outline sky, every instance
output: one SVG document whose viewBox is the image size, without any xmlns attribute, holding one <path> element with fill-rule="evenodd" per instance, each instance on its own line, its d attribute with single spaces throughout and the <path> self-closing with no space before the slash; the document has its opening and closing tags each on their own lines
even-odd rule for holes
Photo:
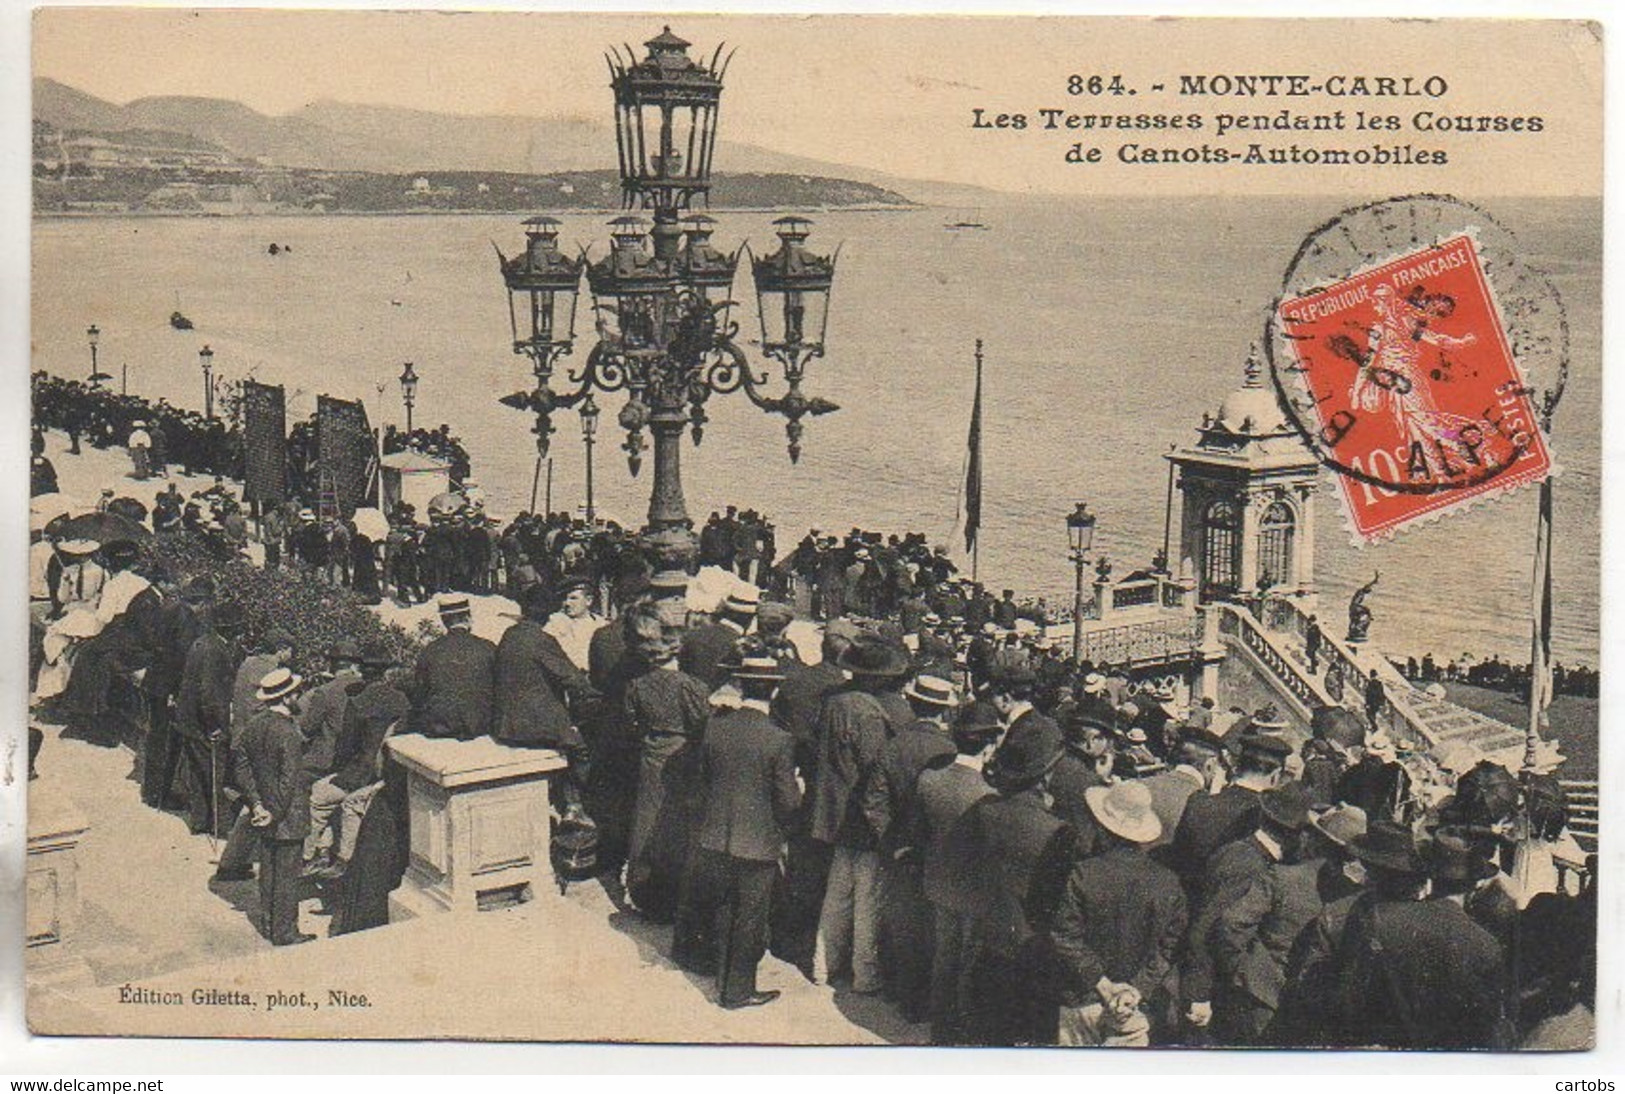
<svg viewBox="0 0 1625 1094">
<path fill-rule="evenodd" d="M 117 103 L 148 95 L 218 95 L 276 115 L 322 99 L 398 105 L 450 113 L 609 117 L 603 52 L 611 42 L 638 45 L 669 23 L 707 56 L 720 40 L 738 47 L 724 100 L 723 134 L 731 140 L 906 177 L 1058 193 L 1299 192 L 1395 193 L 1422 187 L 1453 192 L 1575 193 L 1600 190 L 1601 50 L 1581 23 L 1406 22 L 1354 25 L 1330 21 L 1261 23 L 1235 20 L 681 15 L 94 8 L 44 8 L 34 18 L 34 71 Z M 971 119 L 1054 108 L 1077 112 L 1260 112 L 1377 109 L 1403 112 L 1438 105 L 1475 113 L 1541 114 L 1546 120 L 1542 133 L 1470 138 L 1407 135 L 1415 142 L 1454 148 L 1448 169 L 1242 172 L 1124 165 L 1113 154 L 1125 138 L 1147 144 L 1147 134 L 1088 135 L 1106 150 L 1105 162 L 1091 166 L 1066 164 L 1065 152 L 1083 133 L 976 129 Z M 1437 73 L 1450 81 L 1447 100 L 1196 99 L 1152 91 L 1153 82 L 1177 87 L 1180 74 L 1241 73 Z M 1137 97 L 1068 95 L 1068 77 L 1075 74 L 1122 74 Z M 1190 147 L 1212 137 L 1207 134 L 1155 137 Z M 1382 135 L 1344 133 L 1349 144 L 1371 143 Z M 1519 78 L 1506 79 L 1513 58 Z"/>
</svg>

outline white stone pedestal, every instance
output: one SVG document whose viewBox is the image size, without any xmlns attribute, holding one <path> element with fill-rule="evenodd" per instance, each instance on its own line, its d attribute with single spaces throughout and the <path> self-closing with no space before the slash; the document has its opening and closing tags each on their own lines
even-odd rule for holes
<svg viewBox="0 0 1625 1094">
<path fill-rule="evenodd" d="M 72 944 L 75 938 L 80 905 L 77 882 L 77 847 L 89 828 L 89 823 L 67 797 L 50 790 L 29 793 L 26 867 L 25 930 L 27 971 L 31 982 L 70 982 L 88 978 L 90 971 Z"/>
<path fill-rule="evenodd" d="M 406 770 L 411 852 L 405 878 L 390 900 L 391 922 L 447 911 L 474 911 L 558 895 L 549 854 L 551 823 L 548 782 L 567 766 L 562 756 L 552 750 L 512 748 L 485 737 L 468 742 L 410 734 L 387 739 L 391 754 Z"/>
</svg>

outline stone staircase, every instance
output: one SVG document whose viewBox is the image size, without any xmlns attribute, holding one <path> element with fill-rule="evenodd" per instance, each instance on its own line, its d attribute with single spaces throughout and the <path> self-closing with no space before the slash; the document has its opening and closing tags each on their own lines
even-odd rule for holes
<svg viewBox="0 0 1625 1094">
<path fill-rule="evenodd" d="M 1423 739 L 1435 753 L 1465 750 L 1516 770 L 1522 765 L 1525 737 L 1521 729 L 1446 699 L 1433 698 L 1407 680 L 1389 660 L 1373 649 L 1352 647 L 1324 629 L 1319 671 L 1310 674 L 1304 640 L 1308 622 L 1299 606 L 1287 600 L 1273 600 L 1266 609 L 1263 629 L 1294 662 L 1294 670 L 1315 681 L 1317 689 L 1339 698 L 1343 705 L 1363 715 L 1363 682 L 1373 668 L 1384 683 L 1390 708 L 1389 724 L 1391 735 Z M 1334 665 L 1342 679 L 1342 687 L 1333 686 L 1328 677 Z"/>
<path fill-rule="evenodd" d="M 1560 780 L 1568 803 L 1569 819 L 1568 829 L 1581 848 L 1589 854 L 1597 852 L 1599 837 L 1599 783 L 1595 780 Z"/>
<path fill-rule="evenodd" d="M 1425 724 L 1428 737 L 1437 745 L 1458 742 L 1486 752 L 1496 753 L 1512 749 L 1521 751 L 1525 742 L 1524 733 L 1505 723 L 1449 701 L 1432 698 L 1419 689 L 1411 688 L 1405 698 L 1411 709 Z"/>
</svg>

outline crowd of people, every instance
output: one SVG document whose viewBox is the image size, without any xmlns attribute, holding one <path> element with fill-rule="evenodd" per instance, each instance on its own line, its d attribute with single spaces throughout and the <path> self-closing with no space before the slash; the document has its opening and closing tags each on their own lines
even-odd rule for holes
<svg viewBox="0 0 1625 1094">
<path fill-rule="evenodd" d="M 1504 660 L 1497 654 L 1479 661 L 1466 653 L 1441 665 L 1430 651 L 1420 659 L 1408 656 L 1402 669 L 1408 680 L 1421 685 L 1436 683 L 1460 683 L 1527 696 L 1530 684 L 1531 670 L 1529 663 Z M 1586 666 L 1567 666 L 1559 662 L 1552 666 L 1553 694 L 1595 698 L 1599 696 L 1599 675 L 1597 669 Z"/>
<path fill-rule="evenodd" d="M 33 373 L 31 386 L 35 429 L 62 429 L 69 441 L 71 453 L 79 454 L 83 442 L 99 450 L 128 445 L 132 435 L 143 435 L 145 475 L 166 475 L 168 466 L 177 465 L 187 474 L 217 474 L 240 479 L 243 467 L 242 435 L 222 421 L 160 400 L 155 402 L 90 383 L 63 378 L 41 371 Z"/>
<path fill-rule="evenodd" d="M 245 649 L 229 589 L 142 573 L 131 553 L 102 546 L 55 578 L 79 593 L 85 565 L 104 570 L 94 610 L 112 616 L 80 653 L 52 715 L 71 724 L 97 718 L 113 670 L 141 666 L 151 725 L 141 746 L 143 797 L 227 838 L 216 877 L 227 883 L 258 875 L 264 931 L 275 944 L 302 943 L 297 905 L 313 886 L 327 895 L 336 933 L 383 925 L 405 861 L 403 791 L 383 744 L 392 731 L 556 749 L 568 759 L 561 822 L 594 832 L 597 876 L 635 914 L 672 926 L 671 959 L 716 978 L 718 1004 L 729 1009 L 772 1003 L 754 977 L 768 950 L 837 990 L 888 996 L 940 1044 L 1289 1045 L 1491 1048 L 1571 1036 L 1591 992 L 1593 891 L 1565 893 L 1538 868 L 1540 853 L 1563 831 L 1563 797 L 1550 781 L 1513 780 L 1420 803 L 1362 720 L 1338 708 L 1322 711 L 1301 750 L 1272 711 L 1220 712 L 1101 665 L 1055 674 L 1035 650 L 946 629 L 930 607 L 910 629 L 900 619 L 829 619 L 813 657 L 785 636 L 796 610 L 741 582 L 710 618 L 688 611 L 686 572 L 647 573 L 612 622 L 592 612 L 593 580 L 570 576 L 535 581 L 520 592 L 521 618 L 494 643 L 473 634 L 469 596 L 452 591 L 437 599 L 444 633 L 405 666 L 380 645 L 334 647 L 328 676 L 305 680 L 288 666 L 290 638 L 274 632 Z"/>
<path fill-rule="evenodd" d="M 466 449 L 459 438 L 451 433 L 449 425 L 443 423 L 435 429 L 416 428 L 410 431 L 398 429 L 393 423 L 385 425 L 381 443 L 384 456 L 404 451 L 411 451 L 441 459 L 447 463 L 451 481 L 455 484 L 462 484 L 471 474 L 471 462 Z"/>
<path fill-rule="evenodd" d="M 153 566 L 131 543 L 38 539 L 33 557 L 38 715 L 94 738 L 120 687 L 135 687 L 147 712 L 140 748 L 142 799 L 225 841 L 215 878 L 224 885 L 258 878 L 260 927 L 275 945 L 303 943 L 298 903 L 315 891 L 333 911 L 331 934 L 384 926 L 409 847 L 403 777 L 384 744 L 396 732 L 556 750 L 566 758 L 558 821 L 618 906 L 671 929 L 670 959 L 715 980 L 717 1004 L 730 1009 L 772 1004 L 755 975 L 767 952 L 840 992 L 887 997 L 938 1044 L 1562 1047 L 1586 1042 L 1595 974 L 1595 874 L 1567 836 L 1563 789 L 1551 778 L 1512 775 L 1487 763 L 1457 779 L 1431 765 L 1422 750 L 1343 708 L 1319 709 L 1301 743 L 1280 712 L 1191 701 L 1182 678 L 1074 661 L 1045 636 L 1040 608 L 965 580 L 922 536 L 810 535 L 780 561 L 760 514 L 719 514 L 708 559 L 744 575 L 711 613 L 690 610 L 688 572 L 656 569 L 628 534 L 552 514 L 496 522 L 469 495 L 422 526 L 399 510 L 382 545 L 348 523 L 279 508 L 259 523 L 267 566 L 307 566 L 361 592 L 436 599 L 442 632 L 406 663 L 382 641 L 335 643 L 325 672 L 295 671 L 292 636 L 274 628 L 248 641 L 232 589 Z M 183 497 L 172 484 L 147 516 L 157 532 L 237 546 L 252 533 L 228 487 Z M 519 601 L 519 618 L 494 642 L 474 634 L 470 595 L 501 591 Z M 791 637 L 796 619 L 822 622 L 813 639 Z"/>
</svg>

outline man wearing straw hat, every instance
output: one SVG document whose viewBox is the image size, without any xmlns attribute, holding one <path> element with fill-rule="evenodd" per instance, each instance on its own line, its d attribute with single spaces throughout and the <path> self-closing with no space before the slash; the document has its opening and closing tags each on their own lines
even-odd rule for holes
<svg viewBox="0 0 1625 1094">
<path fill-rule="evenodd" d="M 438 611 L 446 633 L 432 641 L 420 654 L 404 690 L 413 704 L 407 729 L 427 737 L 472 740 L 492 732 L 497 646 L 472 633 L 472 610 L 467 594 L 449 593 L 439 596 Z"/>
<path fill-rule="evenodd" d="M 293 703 L 303 684 L 302 678 L 288 668 L 276 668 L 261 678 L 255 697 L 265 706 L 245 730 L 240 744 L 245 761 L 242 773 L 245 796 L 251 805 L 251 822 L 258 835 L 261 927 L 273 945 L 294 945 L 312 940 L 315 936 L 299 931 L 298 906 L 302 843 L 309 831 L 309 787 L 303 775 L 302 757 L 304 737 L 293 715 Z"/>
<path fill-rule="evenodd" d="M 717 1001 L 725 1010 L 762 1006 L 778 998 L 778 990 L 757 990 L 756 970 L 766 951 L 771 898 L 778 863 L 801 800 L 790 734 L 769 716 L 770 701 L 784 674 L 775 659 L 764 652 L 747 652 L 727 668 L 741 695 L 739 706 L 711 720 L 705 732 L 700 767 L 705 804 L 697 845 L 678 915 L 673 945 L 695 956 L 706 948 L 703 939 L 715 930 Z"/>
<path fill-rule="evenodd" d="M 918 788 L 920 776 L 928 769 L 951 764 L 957 754 L 949 724 L 960 703 L 952 682 L 926 673 L 915 677 L 901 693 L 912 709 L 915 721 L 894 734 L 886 744 L 885 760 L 893 821 L 882 846 L 882 899 L 881 919 L 882 967 L 887 973 L 890 988 L 910 1022 L 923 1019 L 928 1012 L 932 942 L 931 909 L 923 891 L 923 827 Z"/>
<path fill-rule="evenodd" d="M 684 672 L 704 682 L 713 692 L 728 680 L 728 666 L 737 656 L 737 645 L 754 620 L 760 601 L 760 593 L 755 587 L 741 584 L 728 594 L 719 607 L 716 621 L 692 628 L 682 638 L 678 663 Z"/>
<path fill-rule="evenodd" d="M 1129 780 L 1108 786 L 1091 786 L 1084 794 L 1097 831 L 1097 853 L 1079 862 L 1072 870 L 1055 920 L 1054 943 L 1068 981 L 1060 1014 L 1059 1040 L 1062 1045 L 1148 1046 L 1150 1039 L 1150 1015 L 1160 1011 L 1187 923 L 1187 902 L 1177 876 L 1146 854 L 1162 833 L 1162 824 L 1154 810 L 1151 794 L 1142 781 Z"/>
</svg>

